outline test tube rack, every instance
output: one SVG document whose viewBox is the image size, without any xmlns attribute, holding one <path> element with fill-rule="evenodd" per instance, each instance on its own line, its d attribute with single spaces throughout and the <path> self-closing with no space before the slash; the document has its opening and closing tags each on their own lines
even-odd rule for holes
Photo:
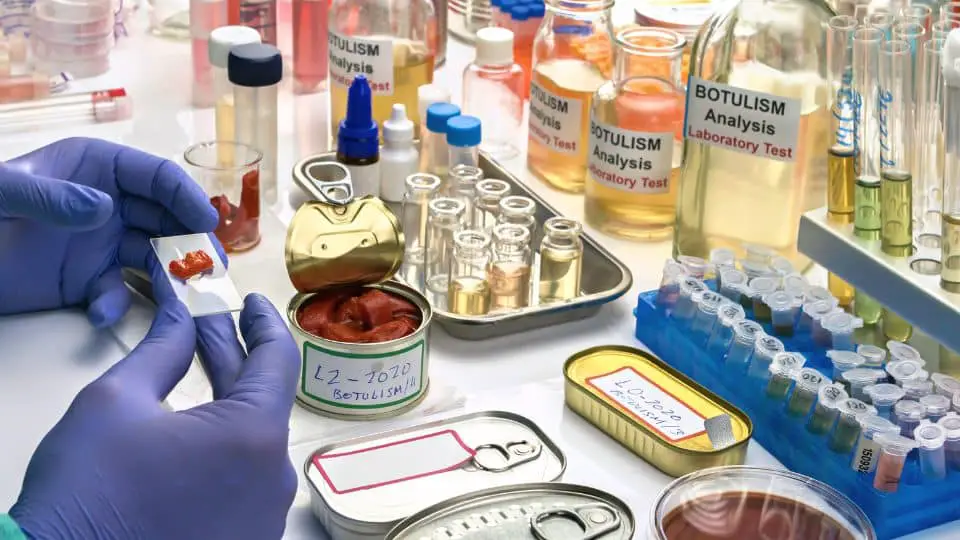
<svg viewBox="0 0 960 540">
<path fill-rule="evenodd" d="M 947 292 L 940 287 L 939 271 L 941 254 L 939 247 L 916 245 L 912 256 L 901 258 L 893 257 L 882 253 L 879 240 L 868 240 L 855 235 L 852 224 L 833 223 L 828 219 L 826 207 L 805 213 L 801 218 L 798 241 L 799 250 L 854 287 L 870 296 L 950 350 L 960 352 L 960 294 Z"/>
<path fill-rule="evenodd" d="M 922 484 L 915 451 L 908 458 L 899 489 L 894 493 L 882 493 L 872 487 L 873 475 L 856 472 L 850 467 L 854 452 L 839 454 L 829 450 L 828 435 L 814 435 L 805 429 L 810 416 L 800 418 L 787 415 L 786 408 L 787 399 L 773 401 L 766 396 L 766 383 L 748 378 L 746 374 L 732 379 L 724 371 L 722 357 L 706 352 L 706 336 L 695 336 L 688 325 L 680 323 L 656 306 L 657 291 L 640 293 L 634 314 L 636 318 L 635 337 L 661 359 L 746 412 L 754 423 L 753 438 L 789 469 L 806 475 L 833 486 L 861 507 L 871 520 L 880 540 L 889 540 L 960 518 L 960 471 L 951 470 L 945 480 Z M 804 366 L 817 369 L 828 379 L 832 378 L 832 364 L 826 356 L 826 349 L 813 344 L 809 332 L 798 332 L 792 337 L 780 337 L 787 351 L 802 353 L 807 360 Z M 771 335 L 775 335 L 770 325 L 765 323 L 764 330 Z M 752 310 L 746 309 L 747 318 L 753 320 Z M 708 286 L 715 289 L 715 284 L 708 282 Z"/>
</svg>

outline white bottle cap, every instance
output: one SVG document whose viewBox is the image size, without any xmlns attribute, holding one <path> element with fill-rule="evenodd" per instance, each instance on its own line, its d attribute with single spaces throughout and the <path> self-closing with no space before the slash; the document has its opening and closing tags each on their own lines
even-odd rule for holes
<svg viewBox="0 0 960 540">
<path fill-rule="evenodd" d="M 383 122 L 383 136 L 385 141 L 394 142 L 405 142 L 413 140 L 413 133 L 414 123 L 407 118 L 405 106 L 402 104 L 394 104 L 393 107 L 391 117 L 387 120 Z"/>
<path fill-rule="evenodd" d="M 418 89 L 418 110 L 421 123 L 426 123 L 426 111 L 429 106 L 438 103 L 449 103 L 451 100 L 451 93 L 446 87 L 436 84 L 423 84 Z"/>
<path fill-rule="evenodd" d="M 480 65 L 509 65 L 513 63 L 513 48 L 514 34 L 509 30 L 499 27 L 486 27 L 476 31 L 476 58 L 475 62 Z"/>
<path fill-rule="evenodd" d="M 261 37 L 258 31 L 252 28 L 243 26 L 224 26 L 214 29 L 210 34 L 208 40 L 208 56 L 210 64 L 215 67 L 226 69 L 230 50 L 236 46 L 254 43 L 261 43 Z"/>
</svg>

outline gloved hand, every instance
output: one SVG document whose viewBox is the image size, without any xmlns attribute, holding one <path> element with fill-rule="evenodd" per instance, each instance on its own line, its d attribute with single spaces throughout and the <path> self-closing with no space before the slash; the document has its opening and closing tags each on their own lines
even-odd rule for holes
<svg viewBox="0 0 960 540">
<path fill-rule="evenodd" d="M 97 327 L 111 326 L 125 314 L 131 302 L 130 292 L 122 282 L 121 266 L 146 270 L 137 256 L 152 236 L 164 236 L 214 231 L 218 216 L 203 191 L 182 169 L 172 162 L 128 147 L 97 139 L 72 138 L 59 141 L 0 165 L 0 314 L 18 313 L 85 304 L 90 321 Z"/>
<path fill-rule="evenodd" d="M 154 256 L 148 264 L 159 304 L 157 316 L 145 340 L 100 378 L 81 391 L 61 421 L 44 438 L 30 462 L 19 499 L 9 513 L 31 540 L 248 540 L 273 540 L 281 538 L 298 482 L 287 452 L 288 427 L 299 368 L 299 352 L 282 318 L 264 296 L 247 296 L 239 324 L 248 353 L 240 344 L 230 315 L 207 317 L 193 321 L 164 279 Z M 169 412 L 159 404 L 188 370 L 196 345 L 199 330 L 201 350 L 216 390 L 215 401 L 185 411 Z"/>
</svg>

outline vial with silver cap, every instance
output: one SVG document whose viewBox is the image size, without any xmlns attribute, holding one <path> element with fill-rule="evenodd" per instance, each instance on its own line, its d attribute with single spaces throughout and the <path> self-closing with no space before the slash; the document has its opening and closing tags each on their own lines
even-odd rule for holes
<svg viewBox="0 0 960 540">
<path fill-rule="evenodd" d="M 817 398 L 820 388 L 829 383 L 818 370 L 811 368 L 802 368 L 796 376 L 794 388 L 787 405 L 787 411 L 790 416 L 797 417 L 804 417 L 809 413 Z"/>
<path fill-rule="evenodd" d="M 921 473 L 925 479 L 934 480 L 941 480 L 946 478 L 947 473 L 946 464 L 945 445 L 947 438 L 947 430 L 942 426 L 925 419 L 914 429 L 913 436 L 919 446 L 919 459 Z"/>
<path fill-rule="evenodd" d="M 708 339 L 711 331 L 717 321 L 717 314 L 718 310 L 723 303 L 727 301 L 724 297 L 717 293 L 708 290 L 703 292 L 699 296 L 695 298 L 696 308 L 691 326 L 691 330 L 695 339 L 701 344 L 705 343 Z"/>
<path fill-rule="evenodd" d="M 212 83 L 215 120 L 216 140 L 221 141 L 237 141 L 234 129 L 234 89 L 228 77 L 228 62 L 230 50 L 236 46 L 262 42 L 259 32 L 251 28 L 243 26 L 225 26 L 217 28 L 210 32 L 208 43 L 208 57 L 212 72 Z M 233 161 L 231 157 L 225 156 L 227 162 Z"/>
<path fill-rule="evenodd" d="M 908 399 L 903 399 L 894 404 L 892 420 L 900 427 L 900 434 L 904 436 L 911 436 L 914 430 L 919 424 L 921 420 L 925 418 L 926 414 L 926 408 L 917 401 Z"/>
<path fill-rule="evenodd" d="M 380 153 L 379 172 L 379 195 L 382 200 L 389 202 L 401 202 L 406 189 L 405 179 L 418 172 L 419 162 L 419 153 L 413 143 L 414 139 L 414 123 L 407 118 L 405 106 L 401 104 L 394 104 L 390 119 L 383 122 L 383 135 L 384 145 Z"/>
<path fill-rule="evenodd" d="M 809 432 L 818 435 L 823 435 L 828 433 L 832 428 L 838 416 L 840 404 L 850 397 L 839 383 L 835 383 L 822 386 L 818 391 L 818 398 L 812 415 L 806 427 Z"/>
<path fill-rule="evenodd" d="M 721 357 L 729 348 L 734 335 L 733 328 L 734 324 L 745 319 L 745 312 L 741 305 L 732 303 L 728 303 L 720 306 L 717 312 L 717 321 L 714 325 L 707 342 L 707 352 L 717 358 Z"/>
<path fill-rule="evenodd" d="M 401 275 L 405 282 L 421 291 L 425 290 L 425 264 L 428 258 L 426 245 L 429 209 L 429 202 L 438 195 L 441 184 L 440 179 L 434 175 L 424 174 L 412 174 L 405 179 L 406 188 L 401 209 L 402 228 L 405 240 L 404 258 L 401 270 Z"/>
<path fill-rule="evenodd" d="M 824 317 L 820 322 L 821 327 L 830 334 L 832 346 L 834 350 L 846 350 L 853 351 L 855 347 L 853 340 L 853 335 L 856 330 L 863 327 L 863 320 L 844 312 L 830 314 Z"/>
<path fill-rule="evenodd" d="M 763 296 L 762 300 L 764 304 L 770 312 L 774 335 L 789 337 L 794 335 L 794 330 L 797 318 L 797 314 L 801 305 L 801 300 L 784 291 L 777 291 Z"/>
<path fill-rule="evenodd" d="M 759 336 L 765 335 L 761 326 L 753 320 L 741 320 L 733 324 L 733 338 L 724 357 L 724 368 L 727 375 L 733 377 L 738 377 L 744 374 L 754 350 L 756 341 Z"/>
<path fill-rule="evenodd" d="M 337 133 L 337 161 L 347 167 L 350 172 L 355 196 L 360 197 L 369 195 L 379 196 L 380 189 L 379 150 L 379 128 L 372 114 L 372 103 L 373 95 L 367 79 L 364 75 L 357 75 L 350 84 L 345 114 L 339 125 Z"/>
<path fill-rule="evenodd" d="M 852 451 L 860 436 L 860 419 L 868 415 L 876 414 L 876 409 L 860 400 L 853 398 L 848 398 L 839 404 L 837 423 L 830 437 L 829 447 L 832 451 L 842 454 L 846 454 Z"/>
<path fill-rule="evenodd" d="M 892 415 L 893 406 L 904 397 L 905 393 L 902 388 L 894 384 L 886 383 L 881 383 L 868 386 L 864 389 L 864 393 L 869 397 L 870 401 L 876 408 L 879 416 L 890 418 Z"/>
<path fill-rule="evenodd" d="M 936 422 L 945 429 L 946 442 L 945 440 L 945 456 L 947 465 L 954 470 L 960 470 L 960 415 L 954 412 L 951 412 Z"/>
</svg>

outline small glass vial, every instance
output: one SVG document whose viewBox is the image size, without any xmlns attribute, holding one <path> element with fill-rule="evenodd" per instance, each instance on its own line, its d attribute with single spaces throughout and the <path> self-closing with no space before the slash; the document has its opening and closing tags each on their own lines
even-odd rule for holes
<svg viewBox="0 0 960 540">
<path fill-rule="evenodd" d="M 491 308 L 491 288 L 486 274 L 490 259 L 490 236 L 481 231 L 466 229 L 454 234 L 454 248 L 449 283 L 447 303 L 450 312 L 458 315 L 479 316 L 487 314 Z"/>
<path fill-rule="evenodd" d="M 479 221 L 475 207 L 476 197 L 476 184 L 483 179 L 483 171 L 477 167 L 469 165 L 456 165 L 450 168 L 447 184 L 447 195 L 464 203 L 465 207 L 465 226 L 469 228 L 479 228 Z"/>
<path fill-rule="evenodd" d="M 750 364 L 748 370 L 748 376 L 753 378 L 762 379 L 768 378 L 770 374 L 769 367 L 777 354 L 785 351 L 785 347 L 783 343 L 775 337 L 767 335 L 757 336 L 754 346 L 754 351 L 751 357 Z"/>
<path fill-rule="evenodd" d="M 433 174 L 443 179 L 447 177 L 449 166 L 449 153 L 446 141 L 447 125 L 448 120 L 461 114 L 460 108 L 450 103 L 436 103 L 429 106 L 426 110 L 426 133 L 422 141 L 420 155 L 420 171 Z"/>
<path fill-rule="evenodd" d="M 406 191 L 403 197 L 401 215 L 405 241 L 404 258 L 401 270 L 401 276 L 405 282 L 422 292 L 425 288 L 425 264 L 427 260 L 426 246 L 429 208 L 429 202 L 438 195 L 441 184 L 440 179 L 434 175 L 424 174 L 412 174 L 405 179 Z"/>
<path fill-rule="evenodd" d="M 796 382 L 787 405 L 787 411 L 790 416 L 797 417 L 804 417 L 808 415 L 813 405 L 817 398 L 820 388 L 827 384 L 827 382 L 817 369 L 810 368 L 802 368 L 796 378 Z"/>
<path fill-rule="evenodd" d="M 704 291 L 698 298 L 696 304 L 696 311 L 691 325 L 691 329 L 695 338 L 702 344 L 707 340 L 717 320 L 717 312 L 721 305 L 728 300 L 719 294 L 711 291 Z"/>
<path fill-rule="evenodd" d="M 615 56 L 612 35 L 611 10 L 614 0 L 547 0 L 545 16 L 535 39 L 531 87 L 527 165 L 533 174 L 553 188 L 576 193 L 583 191 L 587 170 L 587 142 L 589 138 L 591 101 L 596 90 L 610 78 Z"/>
<path fill-rule="evenodd" d="M 501 160 L 512 159 L 518 155 L 517 140 L 521 130 L 525 92 L 523 68 L 514 62 L 513 50 L 514 34 L 510 30 L 494 27 L 486 27 L 476 31 L 476 56 L 474 61 L 465 68 L 463 76 L 463 108 L 465 113 L 481 119 L 483 133 L 480 149 Z"/>
<path fill-rule="evenodd" d="M 261 39 L 260 35 L 256 30 L 243 26 L 223 26 L 210 32 L 208 44 L 208 57 L 212 72 L 212 78 L 213 100 L 215 117 L 216 141 L 237 141 L 234 128 L 234 89 L 228 77 L 228 61 L 230 50 L 234 47 L 242 45 L 260 43 Z M 233 160 L 228 156 L 223 156 L 227 162 Z"/>
<path fill-rule="evenodd" d="M 527 228 L 517 225 L 504 224 L 493 227 L 493 251 L 487 275 L 491 291 L 491 310 L 495 311 L 512 310 L 527 307 L 531 300 L 531 266 L 532 258 L 529 244 L 530 238 Z"/>
<path fill-rule="evenodd" d="M 659 28 L 630 27 L 616 34 L 617 66 L 615 76 L 599 88 L 592 99 L 585 188 L 585 216 L 588 224 L 611 235 L 640 240 L 661 239 L 672 234 L 675 218 L 682 149 L 685 96 L 681 80 L 681 63 L 686 41 L 679 33 Z"/>
<path fill-rule="evenodd" d="M 463 202 L 455 199 L 444 197 L 436 197 L 428 203 L 428 222 L 426 243 L 425 272 L 426 286 L 428 291 L 446 298 L 449 287 L 450 269 L 453 256 L 454 235 L 463 228 L 466 207 Z"/>
<path fill-rule="evenodd" d="M 733 327 L 735 323 L 744 320 L 745 316 L 744 309 L 740 305 L 732 303 L 721 305 L 717 312 L 717 321 L 714 325 L 710 333 L 707 343 L 707 352 L 714 356 L 718 357 L 724 354 L 728 349 L 733 338 Z"/>
<path fill-rule="evenodd" d="M 476 183 L 476 194 L 475 211 L 478 219 L 477 228 L 486 232 L 491 233 L 493 228 L 497 223 L 497 219 L 500 213 L 500 202 L 506 197 L 510 195 L 511 189 L 510 184 L 502 180 L 494 179 L 485 179 Z"/>
<path fill-rule="evenodd" d="M 479 147 L 482 140 L 482 131 L 480 119 L 466 115 L 460 115 L 447 120 L 447 143 L 449 155 L 448 164 L 452 168 L 458 165 L 465 165 L 479 168 Z"/>
<path fill-rule="evenodd" d="M 812 433 L 818 435 L 826 435 L 832 428 L 838 415 L 840 404 L 850 397 L 840 384 L 836 383 L 823 386 L 818 390 L 818 399 L 812 415 L 807 425 L 807 430 Z"/>
<path fill-rule="evenodd" d="M 497 224 L 512 224 L 521 225 L 527 228 L 531 233 L 531 246 L 537 246 L 538 240 L 536 214 L 537 208 L 536 204 L 532 199 L 522 196 L 511 195 L 503 198 L 500 202 L 500 210 L 497 220 Z"/>
<path fill-rule="evenodd" d="M 731 340 L 730 347 L 724 358 L 724 363 L 725 371 L 730 375 L 741 375 L 745 373 L 751 357 L 754 351 L 756 340 L 761 336 L 765 335 L 761 326 L 754 321 L 746 320 L 741 320 L 733 325 L 733 339 Z"/>
<path fill-rule="evenodd" d="M 559 217 L 553 217 L 544 222 L 544 236 L 540 248 L 539 299 L 541 304 L 545 304 L 568 301 L 579 296 L 582 271 L 583 247 L 581 239 L 582 225 L 575 220 Z M 503 213 L 506 202 L 515 197 L 507 197 L 500 205 Z M 501 218 L 506 217 L 502 213 Z"/>
</svg>

